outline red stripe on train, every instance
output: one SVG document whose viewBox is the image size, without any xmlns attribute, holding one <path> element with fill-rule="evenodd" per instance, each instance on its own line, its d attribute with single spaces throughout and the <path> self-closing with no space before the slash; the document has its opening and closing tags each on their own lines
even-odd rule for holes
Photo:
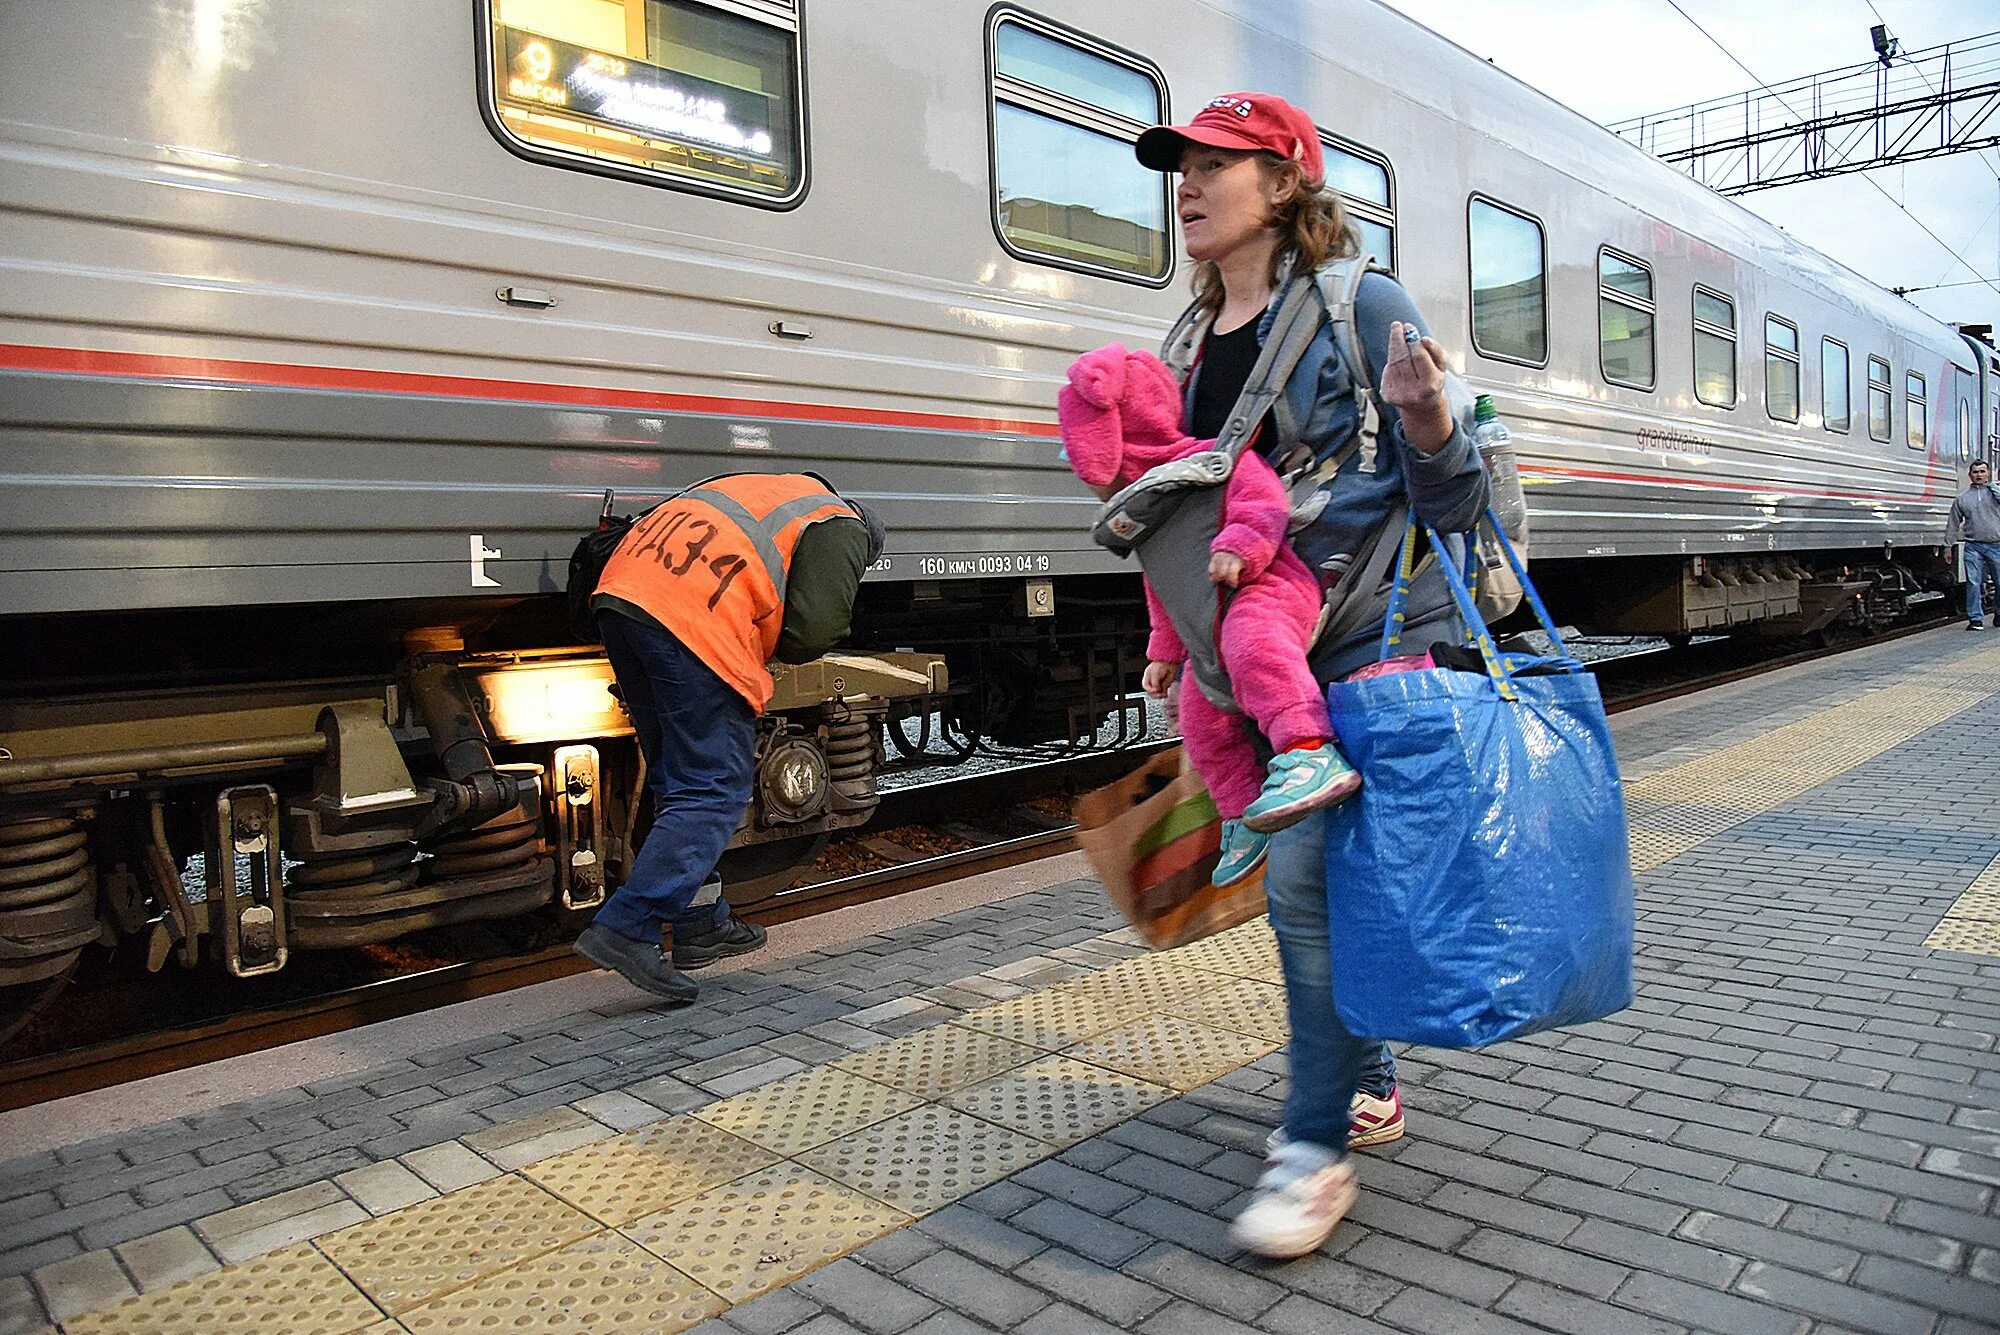
<svg viewBox="0 0 2000 1335">
<path fill-rule="evenodd" d="M 611 388 L 415 373 L 19 345 L 0 344 L 0 368 L 56 373 L 408 394 L 849 424 L 995 432 L 1054 439 L 1061 433 L 1056 423 L 686 394 L 671 394 Z"/>
</svg>

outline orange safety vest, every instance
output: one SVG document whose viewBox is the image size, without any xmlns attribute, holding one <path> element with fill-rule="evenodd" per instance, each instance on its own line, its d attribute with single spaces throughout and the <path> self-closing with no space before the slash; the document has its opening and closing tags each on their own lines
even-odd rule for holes
<svg viewBox="0 0 2000 1335">
<path fill-rule="evenodd" d="M 647 612 L 761 713 L 775 688 L 766 664 L 776 652 L 782 626 L 785 590 L 793 550 L 806 528 L 825 519 L 858 516 L 819 479 L 799 474 L 738 474 L 712 479 L 670 499 L 636 522 L 608 561 L 597 584 L 596 595 L 617 597 Z"/>
</svg>

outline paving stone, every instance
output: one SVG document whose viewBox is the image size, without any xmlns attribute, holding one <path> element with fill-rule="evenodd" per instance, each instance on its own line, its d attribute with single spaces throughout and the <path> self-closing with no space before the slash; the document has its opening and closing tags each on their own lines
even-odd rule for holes
<svg viewBox="0 0 2000 1335">
<path fill-rule="evenodd" d="M 1545 1244 L 1484 1228 L 1458 1249 L 1459 1256 L 1482 1263 L 1506 1273 L 1542 1280 L 1559 1287 L 1602 1299 L 1614 1294 L 1631 1272 L 1625 1266 L 1600 1260 L 1576 1250 Z"/>
<path fill-rule="evenodd" d="M 1850 1284 L 1841 1284 L 1760 1262 L 1751 1264 L 1736 1283 L 1736 1290 L 1759 1301 L 1833 1320 L 1854 1329 L 1892 1335 L 1927 1335 L 1935 1321 L 1935 1312 L 1896 1300 L 1868 1293 Z"/>
<path fill-rule="evenodd" d="M 1011 1270 L 1045 1248 L 1046 1242 L 959 1204 L 920 1218 L 914 1227 L 945 1245 L 1006 1270 Z"/>
<path fill-rule="evenodd" d="M 225 1190 L 213 1189 L 146 1209 L 133 1211 L 80 1229 L 74 1236 L 87 1249 L 112 1247 L 231 1208 L 235 1201 Z"/>
<path fill-rule="evenodd" d="M 400 1155 L 399 1161 L 440 1192 L 449 1192 L 498 1176 L 501 1170 L 469 1148 L 455 1141 L 448 1141 L 438 1145 Z"/>
<path fill-rule="evenodd" d="M 897 1273 L 918 1261 L 940 1250 L 940 1244 L 913 1229 L 899 1229 L 869 1243 L 854 1254 L 855 1258 L 873 1269 L 889 1274 Z"/>
<path fill-rule="evenodd" d="M 1671 1277 L 1637 1271 L 1614 1296 L 1614 1302 L 1667 1319 L 1689 1323 L 1697 1329 L 1723 1335 L 1805 1335 L 1812 1323 L 1807 1318 L 1757 1301 L 1727 1294 Z"/>
<path fill-rule="evenodd" d="M 179 1226 L 135 1239 L 113 1249 L 141 1292 L 157 1289 L 219 1268 L 220 1263 L 189 1227 Z"/>
<path fill-rule="evenodd" d="M 662 1109 L 642 1099 L 614 1089 L 578 1101 L 573 1105 L 576 1110 L 592 1120 L 617 1131 L 628 1131 L 660 1121 L 666 1114 Z"/>
<path fill-rule="evenodd" d="M 1278 1335 L 1378 1335 L 1382 1327 L 1360 1316 L 1338 1310 L 1306 1296 L 1294 1294 L 1260 1317 L 1257 1328 Z"/>
<path fill-rule="evenodd" d="M 1494 1311 L 1567 1335 L 1682 1335 L 1686 1328 L 1671 1322 L 1644 1317 L 1626 1308 L 1618 1308 L 1577 1294 L 1525 1279 L 1511 1287 L 1494 1305 Z"/>
<path fill-rule="evenodd" d="M 1035 1255 L 1011 1273 L 1021 1279 L 1126 1331 L 1170 1301 L 1168 1294 L 1057 1246 Z"/>
<path fill-rule="evenodd" d="M 41 1335 L 52 1330 L 40 1300 L 29 1281 L 23 1276 L 11 1276 L 0 1280 L 0 1335 Z"/>
<path fill-rule="evenodd" d="M 1704 1212 L 1696 1212 L 1678 1230 L 1680 1237 L 1740 1256 L 1776 1263 L 1839 1282 L 1846 1279 L 1860 1262 L 1859 1254 L 1848 1249 L 1786 1232 Z"/>
<path fill-rule="evenodd" d="M 1115 1266 L 1145 1249 L 1153 1241 L 1147 1235 L 1081 1209 L 1063 1200 L 1044 1199 L 1009 1217 L 1009 1226 L 1034 1234 L 1105 1265 Z"/>
<path fill-rule="evenodd" d="M 727 1315 L 727 1326 L 746 1335 L 782 1335 L 821 1314 L 821 1308 L 793 1289 L 788 1287 L 776 1289 L 731 1309 Z M 705 1329 L 708 1323 L 696 1330 Z"/>
<path fill-rule="evenodd" d="M 32 1273 L 31 1280 L 49 1314 L 60 1322 L 132 1297 L 137 1291 L 114 1255 L 108 1250 L 94 1250 L 39 1268 Z"/>
<path fill-rule="evenodd" d="M 1194 1303 L 1178 1300 L 1171 1303 L 1146 1321 L 1138 1328 L 1142 1335 L 1254 1335 L 1256 1328 L 1221 1316 Z"/>
<path fill-rule="evenodd" d="M 1012 1327 L 1048 1303 L 1048 1297 L 969 1257 L 952 1251 L 942 1251 L 912 1265 L 898 1276 L 898 1280 L 969 1316 L 1003 1328 Z"/>
<path fill-rule="evenodd" d="M 503 1123 L 461 1139 L 462 1143 L 505 1170 L 518 1169 L 567 1150 L 608 1138 L 613 1134 L 611 1129 L 568 1107 L 560 1107 L 535 1116 Z"/>
<path fill-rule="evenodd" d="M 228 1265 L 247 1260 L 367 1219 L 367 1213 L 330 1181 L 291 1190 L 261 1201 L 231 1209 L 193 1221 L 194 1232 Z"/>
<path fill-rule="evenodd" d="M 661 1075 L 624 1088 L 621 1092 L 650 1104 L 668 1114 L 676 1114 L 692 1110 L 714 1100 L 715 1096 L 673 1076 Z"/>
<path fill-rule="evenodd" d="M 938 1303 L 849 1258 L 840 1259 L 796 1282 L 793 1287 L 819 1305 L 834 1312 L 863 1329 L 881 1335 L 897 1335 L 938 1309 Z"/>
<path fill-rule="evenodd" d="M 379 1216 L 437 1195 L 437 1190 L 399 1161 L 391 1159 L 335 1176 L 334 1182 L 371 1215 Z"/>
<path fill-rule="evenodd" d="M 1247 1271 L 1164 1242 L 1150 1249 L 1123 1267 L 1124 1273 L 1208 1309 L 1239 1320 L 1251 1321 L 1286 1296 L 1283 1288 Z"/>
</svg>

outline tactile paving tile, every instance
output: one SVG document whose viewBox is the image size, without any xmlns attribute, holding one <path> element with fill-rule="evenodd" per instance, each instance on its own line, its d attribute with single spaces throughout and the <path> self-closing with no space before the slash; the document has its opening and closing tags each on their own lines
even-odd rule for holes
<svg viewBox="0 0 2000 1335">
<path fill-rule="evenodd" d="M 1067 1057 L 1052 1056 L 947 1096 L 944 1102 L 976 1117 L 1006 1126 L 1058 1147 L 1070 1145 L 1124 1121 L 1173 1095 L 1171 1089 Z"/>
<path fill-rule="evenodd" d="M 522 1174 L 606 1224 L 620 1226 L 712 1187 L 771 1165 L 781 1156 L 692 1116 L 680 1116 L 631 1133 L 572 1149 L 524 1168 Z"/>
<path fill-rule="evenodd" d="M 1274 1050 L 1275 1043 L 1165 1015 L 1154 1015 L 1122 1028 L 1103 1034 L 1069 1050 L 1069 1056 L 1184 1092 L 1205 1084 Z"/>
<path fill-rule="evenodd" d="M 1200 941 L 1166 952 L 1168 957 L 1202 970 L 1273 983 L 1282 983 L 1282 975 L 1276 939 L 1266 919 L 1258 919 Z"/>
<path fill-rule="evenodd" d="M 1283 987 L 1251 979 L 1242 979 L 1210 991 L 1199 992 L 1165 1008 L 1166 1013 L 1221 1029 L 1283 1044 L 1289 1037 L 1286 997 Z"/>
<path fill-rule="evenodd" d="M 1947 915 L 1924 941 L 1925 948 L 1947 950 L 2000 957 L 2000 921 L 1954 917 Z"/>
<path fill-rule="evenodd" d="M 1054 1148 L 1027 1135 L 979 1119 L 953 1109 L 932 1104 L 875 1124 L 799 1156 L 800 1161 L 833 1179 L 913 1215 L 931 1212 L 1055 1153 Z"/>
<path fill-rule="evenodd" d="M 796 1164 L 786 1163 L 678 1203 L 625 1229 L 628 1236 L 729 1301 L 737 1303 L 840 1258 L 873 1238 L 909 1222 L 909 1216 Z"/>
<path fill-rule="evenodd" d="M 964 1014 L 952 1022 L 1048 1051 L 1057 1050 L 1133 1018 L 1099 994 L 1071 992 L 1061 986 L 1033 992 Z"/>
<path fill-rule="evenodd" d="M 528 1181 L 505 1175 L 322 1237 L 317 1244 L 369 1297 L 395 1314 L 531 1257 L 548 1252 L 598 1230 L 595 1222 Z"/>
<path fill-rule="evenodd" d="M 981 1030 L 946 1022 L 838 1059 L 830 1065 L 923 1098 L 933 1098 L 1043 1056 L 1042 1050 Z"/>
<path fill-rule="evenodd" d="M 119 1304 L 69 1319 L 63 1329 L 83 1335 L 178 1335 L 217 1331 L 345 1335 L 381 1322 L 382 1314 L 345 1275 L 306 1243 L 125 1300 Z"/>
<path fill-rule="evenodd" d="M 1058 986 L 1056 990 L 1072 996 L 1091 998 L 1128 1019 L 1154 1011 L 1213 983 L 1210 974 L 1166 955 L 1150 955 L 1133 958 Z"/>
<path fill-rule="evenodd" d="M 601 1234 L 487 1277 L 451 1295 L 404 1312 L 401 1325 L 415 1335 L 459 1331 L 605 1332 L 628 1331 L 638 1335 L 673 1335 L 727 1309 L 727 1302 L 630 1240 L 615 1234 Z"/>
<path fill-rule="evenodd" d="M 916 1106 L 921 1100 L 901 1091 L 829 1066 L 803 1072 L 696 1110 L 693 1115 L 735 1135 L 786 1156 L 824 1143 L 861 1127 Z"/>
</svg>

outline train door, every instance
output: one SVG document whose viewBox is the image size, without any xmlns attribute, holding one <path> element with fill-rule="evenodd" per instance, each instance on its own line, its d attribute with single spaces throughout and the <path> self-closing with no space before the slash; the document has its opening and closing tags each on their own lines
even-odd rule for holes
<svg viewBox="0 0 2000 1335">
<path fill-rule="evenodd" d="M 1983 434 L 1980 430 L 1983 414 L 1980 398 L 1982 376 L 1954 365 L 1952 381 L 1953 388 L 1946 429 L 1952 432 L 1952 447 L 1955 452 L 1958 470 L 1962 471 L 1973 459 L 1979 457 L 1983 446 Z"/>
<path fill-rule="evenodd" d="M 2000 458 L 2000 353 L 1989 349 L 1984 356 L 1986 364 L 1983 395 L 1984 420 L 1982 457 L 1990 463 Z"/>
</svg>

